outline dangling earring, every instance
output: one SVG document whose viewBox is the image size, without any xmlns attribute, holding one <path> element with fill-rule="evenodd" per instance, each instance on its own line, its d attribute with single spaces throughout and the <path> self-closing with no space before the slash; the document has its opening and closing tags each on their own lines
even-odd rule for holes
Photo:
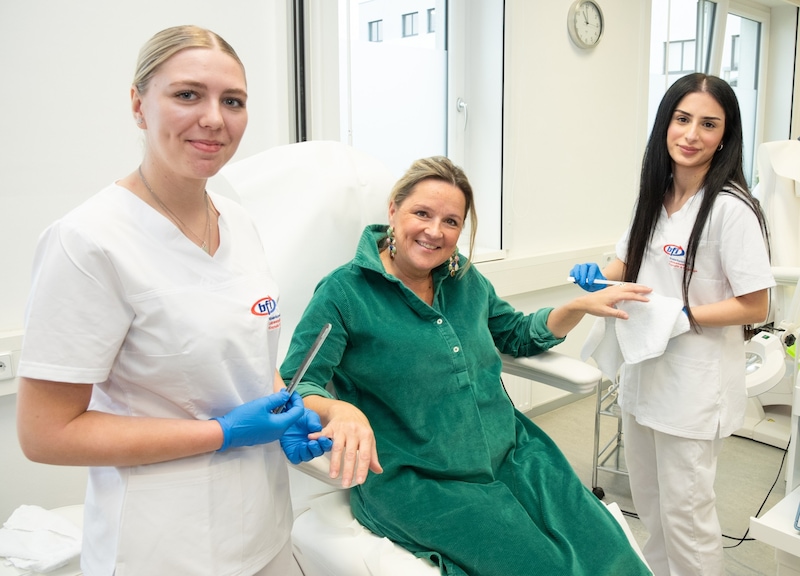
<svg viewBox="0 0 800 576">
<path fill-rule="evenodd" d="M 396 254 L 396 249 L 394 233 L 393 227 L 389 226 L 387 230 L 387 239 L 389 254 L 393 260 Z"/>
<path fill-rule="evenodd" d="M 719 148 L 718 146 L 717 151 L 721 151 L 723 148 L 723 143 L 720 143 Z"/>
<path fill-rule="evenodd" d="M 451 277 L 455 276 L 459 269 L 459 265 L 460 257 L 458 252 L 458 248 L 456 248 L 451 256 L 450 256 L 448 264 L 449 273 Z"/>
</svg>

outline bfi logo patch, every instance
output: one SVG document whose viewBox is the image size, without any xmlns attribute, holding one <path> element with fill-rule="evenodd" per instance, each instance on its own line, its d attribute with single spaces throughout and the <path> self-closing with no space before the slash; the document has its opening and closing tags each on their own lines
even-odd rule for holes
<svg viewBox="0 0 800 576">
<path fill-rule="evenodd" d="M 685 251 L 682 247 L 677 245 L 668 244 L 663 247 L 664 252 L 671 257 L 680 257 L 685 255 Z"/>
<path fill-rule="evenodd" d="M 268 296 L 257 301 L 251 308 L 251 313 L 257 316 L 268 316 L 274 312 L 276 308 L 277 304 L 275 300 L 272 297 Z"/>
</svg>

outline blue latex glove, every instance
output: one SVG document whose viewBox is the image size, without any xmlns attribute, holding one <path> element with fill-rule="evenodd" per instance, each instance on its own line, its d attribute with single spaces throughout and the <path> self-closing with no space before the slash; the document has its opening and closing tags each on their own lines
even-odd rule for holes
<svg viewBox="0 0 800 576">
<path fill-rule="evenodd" d="M 594 292 L 603 289 L 607 285 L 592 283 L 596 279 L 606 280 L 596 263 L 586 263 L 584 264 L 576 264 L 570 272 L 570 276 L 574 278 L 574 282 L 587 292 Z"/>
<path fill-rule="evenodd" d="M 305 409 L 302 417 L 295 422 L 284 434 L 280 439 L 280 443 L 287 457 L 292 464 L 296 464 L 309 461 L 316 457 L 320 456 L 331 449 L 333 441 L 324 436 L 316 440 L 308 440 L 308 434 L 321 431 L 322 427 L 318 414 L 311 410 Z"/>
<path fill-rule="evenodd" d="M 223 446 L 217 451 L 224 451 L 231 448 L 268 443 L 280 439 L 287 429 L 303 416 L 304 409 L 300 395 L 294 394 L 290 397 L 285 389 L 277 393 L 248 402 L 235 408 L 224 416 L 211 418 L 219 422 L 222 428 L 224 437 Z M 273 410 L 288 403 L 285 413 L 274 414 Z"/>
</svg>

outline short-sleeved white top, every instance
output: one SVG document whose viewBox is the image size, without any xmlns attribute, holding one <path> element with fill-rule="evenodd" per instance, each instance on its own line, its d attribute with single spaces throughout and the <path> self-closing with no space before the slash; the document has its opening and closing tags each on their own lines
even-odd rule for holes
<svg viewBox="0 0 800 576">
<path fill-rule="evenodd" d="M 272 392 L 280 324 L 277 287 L 270 274 L 258 233 L 242 207 L 227 198 L 211 195 L 219 216 L 220 246 L 213 258 L 190 241 L 167 219 L 125 188 L 112 184 L 49 227 L 42 236 L 36 252 L 19 375 L 32 378 L 94 385 L 90 409 L 122 415 L 193 419 L 223 415 L 235 406 Z M 289 537 L 291 518 L 285 457 L 277 443 L 263 446 L 229 450 L 142 467 L 91 467 L 87 497 L 82 568 L 86 574 L 243 574 L 254 572 L 269 561 Z"/>
<path fill-rule="evenodd" d="M 723 437 L 733 434 L 743 423 L 746 403 L 744 343 L 741 326 L 703 327 L 700 333 L 690 331 L 671 339 L 663 356 L 634 365 L 624 365 L 621 372 L 620 405 L 641 424 L 659 431 L 686 438 L 711 439 L 718 433 Z M 775 286 L 765 242 L 756 217 L 743 200 L 722 192 L 716 198 L 697 253 L 689 294 L 689 307 L 716 302 Z M 669 218 L 663 208 L 652 240 L 646 251 L 637 282 L 652 287 L 657 294 L 682 299 L 682 284 L 686 249 L 702 198 L 702 190 Z M 624 262 L 627 257 L 629 230 L 616 246 L 617 256 Z"/>
</svg>

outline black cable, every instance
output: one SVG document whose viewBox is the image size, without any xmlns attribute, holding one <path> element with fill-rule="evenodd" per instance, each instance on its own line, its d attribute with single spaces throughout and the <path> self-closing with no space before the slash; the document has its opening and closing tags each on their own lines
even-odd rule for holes
<svg viewBox="0 0 800 576">
<path fill-rule="evenodd" d="M 778 472 L 774 481 L 755 515 L 756 519 L 757 518 L 765 506 L 768 499 L 775 487 L 780 477 L 785 461 L 789 446 L 789 445 L 783 450 L 783 454 Z M 723 538 L 727 538 L 731 540 L 735 540 L 738 542 L 731 546 L 724 546 L 723 549 L 731 549 L 738 546 L 743 542 L 756 540 L 753 538 L 747 538 L 750 529 L 749 527 L 741 538 L 732 537 L 724 534 L 722 534 Z"/>
<path fill-rule="evenodd" d="M 776 485 L 780 477 L 785 461 L 789 446 L 787 444 L 787 448 L 782 449 L 783 454 L 777 475 L 754 517 L 756 517 L 760 514 Z M 757 540 L 754 538 L 748 538 L 749 530 L 749 526 L 745 533 L 741 538 L 729 536 L 723 533 L 721 537 L 737 541 L 737 543 L 731 546 L 723 546 L 723 549 L 729 549 L 737 547 L 743 542 Z M 621 513 L 625 516 L 636 519 L 639 519 L 638 513 L 622 510 Z"/>
</svg>

